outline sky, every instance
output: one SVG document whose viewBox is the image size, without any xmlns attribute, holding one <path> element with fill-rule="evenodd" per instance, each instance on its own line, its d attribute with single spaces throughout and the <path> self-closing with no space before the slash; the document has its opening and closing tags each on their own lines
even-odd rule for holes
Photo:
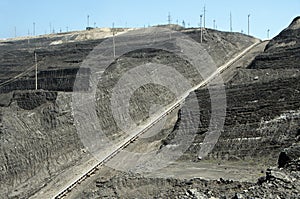
<svg viewBox="0 0 300 199">
<path fill-rule="evenodd" d="M 249 20 L 250 24 L 250 34 L 261 39 L 266 39 L 268 35 L 267 30 L 269 29 L 270 38 L 274 37 L 282 30 L 288 26 L 295 17 L 300 15 L 300 0 L 227 0 L 25 0 L 0 0 L 0 38 L 12 38 L 16 36 L 38 35 L 47 34 L 53 32 L 81 30 L 85 29 L 88 24 L 87 16 L 89 15 L 89 26 L 104 27 L 111 27 L 113 23 L 118 27 L 146 27 L 159 24 L 167 24 L 169 12 L 173 24 L 177 23 L 181 25 L 184 19 L 186 27 L 199 27 L 200 19 L 200 15 L 203 14 L 203 7 L 206 6 L 206 18 L 205 23 L 207 28 L 213 28 L 215 19 L 215 25 L 218 30 L 226 31 L 230 31 L 230 12 L 232 16 L 232 27 L 234 32 L 242 32 L 247 33 L 248 29 L 248 14 L 250 14 Z"/>
</svg>

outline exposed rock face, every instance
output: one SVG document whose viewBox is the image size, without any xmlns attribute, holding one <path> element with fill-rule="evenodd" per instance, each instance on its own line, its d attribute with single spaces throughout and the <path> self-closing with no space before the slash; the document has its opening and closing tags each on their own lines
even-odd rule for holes
<svg viewBox="0 0 300 199">
<path fill-rule="evenodd" d="M 48 102 L 55 102 L 57 97 L 57 93 L 53 92 L 16 92 L 13 98 L 17 103 L 19 107 L 25 110 L 31 110 L 44 104 Z"/>
<path fill-rule="evenodd" d="M 1 70 L 0 77 L 0 93 L 7 93 L 16 90 L 30 90 L 35 89 L 35 65 L 34 54 L 37 53 L 38 75 L 38 88 L 50 91 L 72 91 L 75 78 L 77 74 L 88 78 L 90 74 L 90 70 L 86 68 L 78 69 L 83 60 L 93 48 L 103 40 L 91 41 L 88 43 L 83 42 L 81 43 L 70 43 L 57 46 L 47 46 L 49 45 L 47 40 L 43 41 L 36 40 L 30 41 L 33 43 L 27 44 L 25 39 L 24 40 L 9 44 L 9 45 L 0 46 L 0 66 Z M 40 49 L 34 49 L 35 44 Z"/>
<path fill-rule="evenodd" d="M 37 85 L 38 89 L 41 89 L 49 91 L 62 91 L 69 92 L 73 91 L 73 87 L 76 75 L 80 75 L 82 78 L 86 78 L 87 82 L 83 84 L 85 87 L 82 86 L 81 90 L 88 90 L 89 86 L 88 78 L 90 74 L 90 70 L 82 67 L 79 71 L 79 68 L 71 68 L 69 69 L 55 69 L 40 71 L 38 73 L 38 83 Z M 26 77 L 29 79 L 18 79 L 12 82 L 9 80 L 4 81 L 9 83 L 5 83 L 0 89 L 1 93 L 7 93 L 16 90 L 34 90 L 36 85 L 35 78 L 33 75 Z"/>
<path fill-rule="evenodd" d="M 291 25 L 277 36 L 267 45 L 266 49 L 262 54 L 257 56 L 247 69 L 242 69 L 242 73 L 240 73 L 227 83 L 226 89 L 227 107 L 225 125 L 218 142 L 213 150 L 209 155 L 208 159 L 212 158 L 221 160 L 226 159 L 240 160 L 240 159 L 257 161 L 257 163 L 267 163 L 272 165 L 276 164 L 278 155 L 282 149 L 290 146 L 297 140 L 300 118 L 300 104 L 299 102 L 300 94 L 299 90 L 300 86 L 299 82 L 300 78 L 299 73 L 295 72 L 300 62 L 293 58 L 299 58 L 299 43 L 300 39 L 299 35 L 300 29 L 296 27 L 300 18 L 296 18 Z M 197 160 L 197 155 L 204 137 L 206 133 L 210 118 L 210 98 L 207 90 L 198 90 L 197 95 L 201 111 L 200 116 L 202 126 L 197 130 L 199 135 L 196 137 L 194 145 L 188 150 L 184 159 L 190 159 Z M 296 44 L 292 46 L 274 45 L 285 41 L 291 40 Z M 267 59 L 260 59 L 263 55 Z M 278 66 L 284 63 L 284 67 Z"/>
<path fill-rule="evenodd" d="M 299 164 L 300 158 L 300 143 L 298 142 L 291 146 L 287 148 L 286 148 L 280 153 L 278 161 L 278 166 L 281 168 L 290 168 L 291 170 L 298 171 L 300 170 Z"/>
<path fill-rule="evenodd" d="M 268 162 L 270 164 L 275 164 L 277 160 L 278 154 L 282 149 L 289 146 L 296 141 L 297 135 L 298 125 L 300 121 L 299 103 L 300 94 L 296 90 L 300 87 L 299 78 L 292 78 L 281 81 L 272 81 L 267 84 L 261 83 L 250 84 L 239 86 L 230 86 L 226 88 L 227 102 L 227 107 L 224 131 L 222 132 L 218 142 L 212 152 L 210 153 L 209 158 L 218 159 L 241 159 L 258 161 L 258 163 Z M 207 128 L 210 118 L 210 103 L 207 91 L 203 90 L 198 90 L 197 94 L 201 109 L 201 121 L 202 127 L 198 130 L 199 134 L 195 140 L 195 145 L 188 150 L 186 158 L 191 157 L 196 160 L 196 155 L 200 148 L 200 144 L 206 134 Z"/>
<path fill-rule="evenodd" d="M 18 197 L 19 193 L 23 197 L 27 197 L 35 191 L 50 179 L 64 169 L 72 164 L 81 157 L 83 147 L 78 138 L 71 114 L 71 110 L 69 106 L 70 96 L 62 93 L 37 91 L 30 91 L 26 92 L 17 92 L 12 96 L 9 106 L 0 108 L 0 139 L 1 145 L 0 160 L 0 177 L 1 181 L 0 186 L 0 198 Z"/>
</svg>

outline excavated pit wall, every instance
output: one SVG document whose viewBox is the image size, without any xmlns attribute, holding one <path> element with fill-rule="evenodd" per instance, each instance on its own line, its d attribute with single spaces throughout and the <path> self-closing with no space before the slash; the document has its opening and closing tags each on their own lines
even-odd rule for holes
<svg viewBox="0 0 300 199">
<path fill-rule="evenodd" d="M 0 113 L 0 128 L 1 150 L 0 155 L 1 197 L 26 197 L 37 191 L 55 176 L 65 169 L 70 167 L 83 157 L 86 156 L 84 147 L 81 143 L 76 131 L 70 105 L 71 99 L 71 93 L 59 92 L 55 91 L 71 91 L 75 72 L 84 58 L 101 40 L 93 40 L 69 43 L 53 46 L 49 46 L 50 41 L 41 38 L 36 45 L 32 39 L 28 44 L 27 40 L 8 43 L 0 46 L 1 67 L 5 69 L 0 78 L 2 83 L 13 77 L 34 65 L 34 52 L 37 52 L 41 78 L 40 82 L 45 82 L 43 90 L 33 91 L 24 91 L 32 88 L 34 80 L 32 71 L 2 87 L 0 98 L 1 102 Z M 208 30 L 205 34 L 204 46 L 219 66 L 227 61 L 242 50 L 254 43 L 256 39 L 240 34 L 234 34 Z M 132 98 L 133 114 L 136 121 L 141 121 L 147 118 L 149 108 L 151 103 L 167 103 L 173 95 L 164 88 L 158 86 L 148 85 L 145 92 L 141 87 Z M 177 64 L 178 68 L 182 67 L 182 72 L 191 78 L 195 75 L 189 68 L 188 63 L 181 62 L 175 57 L 163 52 L 150 52 L 150 57 L 144 57 L 145 52 L 134 52 L 122 58 L 118 63 L 130 63 L 122 67 L 130 67 L 131 61 L 137 64 L 160 59 L 162 63 Z M 116 128 L 112 125 L 108 125 L 112 138 L 120 136 L 114 134 Z M 199 32 L 193 31 L 185 33 L 198 40 Z M 104 93 L 109 92 L 111 87 L 106 88 L 100 86 L 99 89 L 103 89 Z M 98 115 L 104 114 L 103 107 L 98 107 Z M 56 79 L 64 79 L 58 84 Z M 105 82 L 109 85 L 116 82 Z M 160 91 L 166 91 L 162 95 Z M 89 75 L 87 71 L 84 75 Z"/>
</svg>

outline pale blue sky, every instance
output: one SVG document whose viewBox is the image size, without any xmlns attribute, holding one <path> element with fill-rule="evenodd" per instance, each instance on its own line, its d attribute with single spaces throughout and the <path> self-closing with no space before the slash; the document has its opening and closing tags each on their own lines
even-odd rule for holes
<svg viewBox="0 0 300 199">
<path fill-rule="evenodd" d="M 238 0 L 146 0 L 48 0 L 0 0 L 0 38 L 7 38 L 15 36 L 15 26 L 17 36 L 24 36 L 33 33 L 33 23 L 35 23 L 35 29 L 36 35 L 44 34 L 50 32 L 50 22 L 52 30 L 54 28 L 56 32 L 68 30 L 83 30 L 87 25 L 87 15 L 90 15 L 90 26 L 94 26 L 95 22 L 97 27 L 110 27 L 114 21 L 116 27 L 141 27 L 151 25 L 166 24 L 169 11 L 174 24 L 178 20 L 180 25 L 183 20 L 192 27 L 198 26 L 199 22 L 200 14 L 203 14 L 203 6 L 206 5 L 206 27 L 213 28 L 213 20 L 215 20 L 217 28 L 220 30 L 228 31 L 230 27 L 229 18 L 231 11 L 233 23 L 233 31 L 240 32 L 242 31 L 247 32 L 247 15 L 250 14 L 250 34 L 263 39 L 267 37 L 267 29 L 270 29 L 270 36 L 272 37 L 276 35 L 291 22 L 293 18 L 300 14 L 300 0 L 248 0 L 246 1 Z"/>
</svg>

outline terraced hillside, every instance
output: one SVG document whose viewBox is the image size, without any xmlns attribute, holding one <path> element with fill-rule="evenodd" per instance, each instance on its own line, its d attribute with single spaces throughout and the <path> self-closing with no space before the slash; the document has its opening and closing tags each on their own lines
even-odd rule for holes
<svg viewBox="0 0 300 199">
<path fill-rule="evenodd" d="M 255 69 L 299 69 L 300 55 L 300 46 L 299 42 L 300 38 L 300 17 L 296 17 L 290 25 L 290 26 L 285 29 L 278 35 L 272 39 L 266 47 L 265 51 L 261 55 L 256 57 L 255 61 L 248 68 Z"/>
<path fill-rule="evenodd" d="M 290 26 L 269 42 L 263 52 L 255 57 L 255 59 L 248 65 L 239 66 L 232 78 L 226 84 L 227 109 L 224 130 L 216 146 L 207 159 L 248 160 L 271 165 L 276 165 L 280 151 L 296 142 L 299 130 L 300 113 L 299 70 L 299 46 L 300 20 L 299 17 L 294 19 Z M 199 135 L 195 140 L 194 145 L 187 152 L 185 159 L 191 159 L 195 161 L 203 139 L 207 132 L 207 128 L 210 118 L 210 105 L 209 94 L 206 89 L 201 89 L 196 92 L 201 109 L 201 122 L 202 126 L 198 131 Z"/>
<path fill-rule="evenodd" d="M 300 149 L 299 145 L 300 135 L 300 105 L 299 46 L 300 18 L 296 17 L 290 26 L 269 42 L 261 53 L 255 52 L 256 56 L 249 64 L 249 60 L 241 60 L 234 70 L 225 71 L 222 75 L 226 80 L 227 110 L 225 125 L 218 142 L 211 153 L 202 160 L 198 160 L 198 152 L 207 133 L 207 128 L 211 115 L 209 95 L 208 90 L 201 88 L 196 91 L 200 109 L 201 126 L 194 130 L 198 134 L 193 143 L 181 159 L 169 166 L 153 173 L 140 175 L 116 172 L 106 168 L 92 180 L 79 188 L 75 194 L 71 194 L 69 198 L 75 198 L 120 197 L 125 198 L 140 197 L 163 198 L 167 197 L 176 198 L 298 198 L 300 193 L 300 163 Z M 180 110 L 174 128 L 166 132 L 160 144 L 159 148 L 171 147 L 177 144 L 173 139 L 177 131 L 176 127 L 180 125 L 187 126 L 188 122 L 180 119 L 184 116 Z M 150 144 L 150 140 L 142 141 L 137 140 L 127 149 L 139 151 L 142 145 Z M 190 95 L 185 101 L 192 100 Z M 253 181 L 250 176 L 257 176 Z"/>
<path fill-rule="evenodd" d="M 1 197 L 7 198 L 20 197 L 27 197 L 53 182 L 51 181 L 65 170 L 82 163 L 93 158 L 87 152 L 86 148 L 82 145 L 76 131 L 70 103 L 74 79 L 80 65 L 85 58 L 96 45 L 103 41 L 103 38 L 90 39 L 89 32 L 85 32 L 80 35 L 60 35 L 50 38 L 44 37 L 2 42 L 0 46 L 0 79 L 1 83 L 0 106 L 0 136 L 1 148 L 0 157 Z M 225 33 L 206 29 L 204 36 L 204 46 L 218 66 L 229 60 L 242 50 L 258 40 L 238 33 Z M 125 55 L 114 63 L 110 68 L 117 69 L 124 65 L 131 68 L 129 63 L 133 62 L 137 64 L 155 60 L 159 63 L 169 63 L 181 68 L 186 74 L 191 73 L 188 63 L 179 61 L 177 57 L 161 51 L 150 51 L 145 57 L 145 52 L 136 51 Z M 34 53 L 37 53 L 38 67 L 38 91 L 32 91 L 35 87 L 34 58 Z M 136 104 L 149 109 L 149 97 L 132 99 L 137 100 Z M 199 31 L 191 29 L 181 31 L 199 41 Z M 148 96 L 158 96 L 151 87 L 142 92 Z M 147 116 L 149 112 L 143 113 L 137 110 L 136 120 L 141 120 Z M 90 77 L 90 69 L 80 70 L 85 77 Z M 160 93 L 158 101 L 164 101 L 167 96 Z M 98 112 L 100 117 L 102 108 L 100 105 Z M 115 82 L 106 82 L 108 85 Z M 101 84 L 99 89 L 104 88 Z"/>
<path fill-rule="evenodd" d="M 216 145 L 210 154 L 199 161 L 198 153 L 208 129 L 208 125 L 211 117 L 211 102 L 208 90 L 203 87 L 195 91 L 199 106 L 200 127 L 192 129 L 196 134 L 193 143 L 179 160 L 171 165 L 153 173 L 139 174 L 124 173 L 105 167 L 70 194 L 68 198 L 130 198 L 134 197 L 145 198 L 214 198 L 298 198 L 300 191 L 300 180 L 299 165 L 300 149 L 299 145 L 300 103 L 299 66 L 300 18 L 296 17 L 290 26 L 269 42 L 262 44 L 255 50 L 244 56 L 222 74 L 226 85 L 227 108 L 224 128 Z M 44 37 L 4 42 L 0 42 L 0 140 L 1 144 L 0 157 L 0 198 L 18 198 L 23 197 L 46 198 L 51 191 L 56 193 L 58 185 L 63 185 L 69 176 L 78 173 L 93 160 L 86 147 L 82 144 L 76 131 L 71 105 L 71 98 L 75 75 L 79 72 L 86 78 L 91 76 L 91 70 L 87 67 L 82 70 L 78 70 L 82 62 L 95 46 L 104 41 L 104 37 L 112 34 L 107 32 L 99 37 L 97 32 L 83 32 L 79 34 L 57 35 L 53 37 Z M 189 63 L 165 51 L 149 49 L 130 52 L 120 57 L 103 73 L 107 75 L 97 87 L 97 113 L 102 126 L 109 132 L 108 137 L 115 140 L 123 139 L 121 131 L 110 121 L 111 114 L 103 104 L 109 103 L 109 94 L 121 76 L 136 66 L 147 63 L 167 64 L 173 66 L 192 82 L 196 83 L 202 80 L 191 68 Z M 205 29 L 203 46 L 218 67 L 224 64 L 244 49 L 258 40 L 238 33 L 228 33 Z M 134 141 L 125 150 L 136 152 L 142 152 L 154 149 L 160 150 L 178 145 L 174 137 L 178 131 L 177 126 L 183 126 L 188 128 L 193 121 L 184 120 L 184 107 L 179 107 L 167 118 L 164 128 L 153 136 Z M 131 114 L 137 124 L 149 118 L 152 104 L 167 104 L 174 100 L 173 94 L 160 85 L 147 85 L 138 89 L 131 98 Z M 34 53 L 37 53 L 39 70 L 39 90 L 34 91 Z M 183 29 L 179 31 L 199 42 L 200 31 L 195 29 Z M 171 46 L 175 44 L 169 41 L 162 42 L 162 46 Z M 185 102 L 194 100 L 190 95 Z M 281 168 L 266 169 L 273 166 Z M 265 44 L 265 49 L 260 53 Z"/>
</svg>

